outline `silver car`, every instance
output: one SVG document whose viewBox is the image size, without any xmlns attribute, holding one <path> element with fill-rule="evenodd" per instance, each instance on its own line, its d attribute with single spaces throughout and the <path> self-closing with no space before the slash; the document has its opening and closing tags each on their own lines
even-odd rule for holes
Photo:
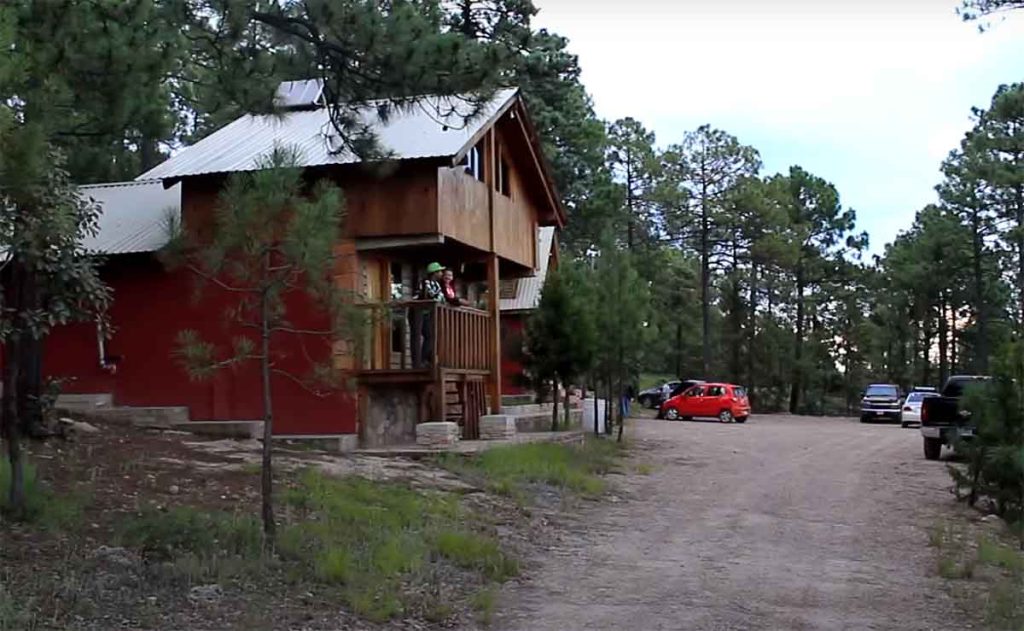
<svg viewBox="0 0 1024 631">
<path fill-rule="evenodd" d="M 925 398 L 929 397 L 938 396 L 933 392 L 911 392 L 907 397 L 903 404 L 902 409 L 901 424 L 903 428 L 914 426 L 919 426 L 921 422 L 921 413 L 922 403 Z"/>
</svg>

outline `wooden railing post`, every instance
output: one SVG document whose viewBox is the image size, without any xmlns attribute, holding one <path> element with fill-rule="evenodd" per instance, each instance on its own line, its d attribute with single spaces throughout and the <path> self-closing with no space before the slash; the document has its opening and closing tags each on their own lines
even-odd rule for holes
<svg viewBox="0 0 1024 631">
<path fill-rule="evenodd" d="M 498 256 L 493 252 L 488 255 L 487 268 L 488 296 L 488 312 L 490 316 L 490 333 L 487 346 L 489 353 L 489 362 L 490 375 L 489 392 L 491 399 L 491 414 L 499 414 L 501 409 L 501 346 L 500 335 L 499 286 L 500 280 Z"/>
</svg>

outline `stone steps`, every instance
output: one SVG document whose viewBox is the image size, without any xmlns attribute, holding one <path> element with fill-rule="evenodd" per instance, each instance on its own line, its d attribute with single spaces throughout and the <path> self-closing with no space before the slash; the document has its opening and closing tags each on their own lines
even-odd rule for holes
<svg viewBox="0 0 1024 631">
<path fill-rule="evenodd" d="M 551 429 L 551 411 L 538 413 L 518 415 L 510 415 L 515 421 L 517 432 L 523 433 L 530 432 L 549 432 Z M 583 410 L 580 408 L 575 408 L 570 411 L 570 428 L 576 428 L 582 424 L 583 416 Z M 559 410 L 559 419 L 560 427 L 564 420 L 563 411 Z"/>
</svg>

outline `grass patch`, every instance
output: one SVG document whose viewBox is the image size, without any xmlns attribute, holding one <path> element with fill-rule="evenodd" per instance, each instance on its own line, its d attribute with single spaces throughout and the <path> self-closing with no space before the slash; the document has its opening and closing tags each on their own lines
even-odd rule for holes
<svg viewBox="0 0 1024 631">
<path fill-rule="evenodd" d="M 37 622 L 35 616 L 31 613 L 29 603 L 19 603 L 16 598 L 0 583 L 0 631 L 23 631 L 36 628 Z"/>
<path fill-rule="evenodd" d="M 479 622 L 484 626 L 488 626 L 492 623 L 497 604 L 497 592 L 494 587 L 487 587 L 477 592 L 473 597 L 471 603 L 474 610 L 476 611 Z"/>
<path fill-rule="evenodd" d="M 635 468 L 636 473 L 640 475 L 651 475 L 654 471 L 654 467 L 647 463 L 638 463 Z"/>
<path fill-rule="evenodd" d="M 940 577 L 950 580 L 972 579 L 974 575 L 976 566 L 976 561 L 972 558 L 968 558 L 959 563 L 957 558 L 951 555 L 944 554 L 940 556 L 937 562 L 937 571 Z"/>
<path fill-rule="evenodd" d="M 600 475 L 611 471 L 621 447 L 612 441 L 588 438 L 582 445 L 571 445 L 552 443 L 530 443 L 497 447 L 469 457 L 447 454 L 440 457 L 441 464 L 450 470 L 483 478 L 492 490 L 507 495 L 518 495 L 526 485 L 540 483 L 562 488 L 588 496 L 598 495 L 604 491 L 606 486 Z"/>
<path fill-rule="evenodd" d="M 190 507 L 177 507 L 166 511 L 147 509 L 139 515 L 125 521 L 119 530 L 117 538 L 119 543 L 139 550 L 147 557 L 159 560 L 168 560 L 186 558 L 190 555 L 200 558 L 221 557 L 260 558 L 262 551 L 262 536 L 259 523 L 253 517 L 220 512 L 206 512 Z"/>
<path fill-rule="evenodd" d="M 4 457 L 0 462 L 0 515 L 7 515 L 16 520 L 31 523 L 45 530 L 62 530 L 71 528 L 80 523 L 85 502 L 82 498 L 66 495 L 55 494 L 40 484 L 35 467 L 29 462 L 24 462 L 24 492 L 25 502 L 23 514 L 13 516 L 9 500 L 11 481 L 11 468 L 8 460 Z"/>
<path fill-rule="evenodd" d="M 285 505 L 300 513 L 300 521 L 284 529 L 279 544 L 280 554 L 312 569 L 319 581 L 342 586 L 345 599 L 355 612 L 371 620 L 381 621 L 406 612 L 411 603 L 405 600 L 401 584 L 403 579 L 431 564 L 442 560 L 479 573 L 482 579 L 502 581 L 517 573 L 518 565 L 500 550 L 495 538 L 472 530 L 472 516 L 464 513 L 453 496 L 439 493 L 419 493 L 403 486 L 375 483 L 359 478 L 332 479 L 315 472 L 308 472 L 284 496 Z M 445 619 L 452 613 L 450 603 L 432 601 L 420 613 L 427 619 Z"/>
<path fill-rule="evenodd" d="M 1019 551 L 994 541 L 987 537 L 981 537 L 978 542 L 977 557 L 979 562 L 986 565 L 998 567 L 1017 577 L 1024 575 L 1024 555 Z"/>
</svg>

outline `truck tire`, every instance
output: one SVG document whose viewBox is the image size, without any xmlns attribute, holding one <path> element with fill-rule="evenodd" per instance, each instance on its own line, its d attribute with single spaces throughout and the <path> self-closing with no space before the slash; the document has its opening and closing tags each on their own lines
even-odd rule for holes
<svg viewBox="0 0 1024 631">
<path fill-rule="evenodd" d="M 941 455 L 942 441 L 940 438 L 934 438 L 924 437 L 924 455 L 927 460 L 939 460 Z"/>
</svg>

